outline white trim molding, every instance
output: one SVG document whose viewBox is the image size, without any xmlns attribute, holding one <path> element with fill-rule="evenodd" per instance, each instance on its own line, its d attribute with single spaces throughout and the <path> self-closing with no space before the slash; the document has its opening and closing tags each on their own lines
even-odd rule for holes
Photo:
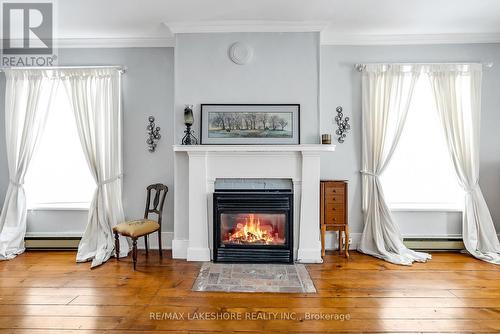
<svg viewBox="0 0 500 334">
<path fill-rule="evenodd" d="M 265 152 L 282 153 L 287 155 L 287 152 L 306 152 L 310 153 L 331 152 L 335 151 L 336 145 L 306 144 L 301 144 L 297 145 L 173 145 L 174 152 L 195 152 L 204 154 L 209 152 L 213 153 L 218 152 L 229 152 L 232 154 L 236 154 L 240 153 L 244 156 L 251 152 L 258 153 L 267 153 Z"/>
<path fill-rule="evenodd" d="M 465 44 L 488 43 L 500 43 L 500 33 L 454 34 L 373 34 L 339 34 L 324 30 L 321 34 L 321 45 L 344 45 L 348 46 L 379 45 L 412 45 L 435 44 Z"/>
<path fill-rule="evenodd" d="M 296 21 L 242 20 L 222 20 L 220 21 L 179 21 L 163 22 L 173 34 L 184 33 L 217 33 L 240 32 L 319 32 L 326 28 L 328 21 Z"/>
<path fill-rule="evenodd" d="M 152 37 L 136 38 L 63 38 L 55 40 L 54 47 L 57 48 L 127 48 L 150 47 L 175 47 L 175 38 L 173 37 L 162 37 L 152 38 Z"/>
<path fill-rule="evenodd" d="M 329 45 L 357 46 L 384 45 L 413 45 L 436 44 L 465 44 L 500 43 L 500 33 L 454 34 L 340 34 L 327 30 L 328 22 L 320 21 L 180 21 L 165 23 L 171 31 L 172 36 L 158 37 L 80 38 L 59 38 L 54 40 L 54 48 L 129 48 L 152 47 L 175 47 L 175 34 L 188 33 L 219 33 L 242 32 L 320 32 L 320 46 Z"/>
</svg>

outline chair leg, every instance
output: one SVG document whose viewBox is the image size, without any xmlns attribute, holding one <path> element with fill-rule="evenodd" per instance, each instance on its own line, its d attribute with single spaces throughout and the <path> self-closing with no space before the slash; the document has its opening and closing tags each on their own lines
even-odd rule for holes
<svg viewBox="0 0 500 334">
<path fill-rule="evenodd" d="M 133 265 L 134 271 L 136 270 L 137 256 L 137 238 L 134 238 L 133 241 L 133 249 L 132 253 L 133 257 Z"/>
<path fill-rule="evenodd" d="M 145 243 L 145 247 L 146 255 L 148 255 L 148 235 L 145 235 L 144 237 Z"/>
<path fill-rule="evenodd" d="M 321 256 L 324 257 L 325 255 L 325 241 L 326 227 L 327 226 L 323 225 L 321 227 Z"/>
<path fill-rule="evenodd" d="M 114 234 L 115 238 L 115 251 L 117 262 L 119 259 L 120 248 L 119 239 L 119 235 L 116 231 Z"/>
<path fill-rule="evenodd" d="M 345 226 L 345 255 L 348 259 L 349 257 L 349 231 L 348 226 Z"/>
<path fill-rule="evenodd" d="M 159 255 L 161 259 L 162 257 L 162 243 L 161 234 L 161 230 L 158 230 L 158 239 L 159 251 Z"/>
</svg>

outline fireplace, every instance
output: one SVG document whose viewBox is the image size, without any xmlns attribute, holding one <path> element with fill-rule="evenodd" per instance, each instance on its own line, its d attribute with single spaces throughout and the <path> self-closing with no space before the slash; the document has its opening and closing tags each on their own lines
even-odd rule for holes
<svg viewBox="0 0 500 334">
<path fill-rule="evenodd" d="M 213 194 L 214 214 L 214 237 L 213 258 L 215 262 L 277 263 L 293 263 L 293 193 L 289 190 L 218 190 Z"/>
</svg>

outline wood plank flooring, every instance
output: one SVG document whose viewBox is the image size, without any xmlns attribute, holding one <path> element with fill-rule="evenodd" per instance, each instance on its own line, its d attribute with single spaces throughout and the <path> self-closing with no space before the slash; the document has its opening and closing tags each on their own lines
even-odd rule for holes
<svg viewBox="0 0 500 334">
<path fill-rule="evenodd" d="M 203 293 L 189 291 L 202 264 L 170 259 L 171 254 L 166 252 L 161 262 L 155 250 L 147 257 L 140 252 L 137 272 L 132 271 L 131 259 L 112 260 L 97 269 L 89 270 L 89 263 L 75 264 L 75 252 L 36 251 L 23 254 L 11 261 L 0 262 L 0 331 L 12 333 L 144 333 L 164 331 L 173 333 L 238 332 L 285 332 L 308 333 L 349 332 L 420 333 L 424 332 L 455 333 L 500 333 L 500 266 L 485 263 L 463 254 L 455 253 L 434 253 L 432 261 L 407 267 L 394 265 L 354 252 L 349 260 L 328 252 L 324 264 L 307 266 L 318 292 L 317 294 L 249 294 Z"/>
</svg>

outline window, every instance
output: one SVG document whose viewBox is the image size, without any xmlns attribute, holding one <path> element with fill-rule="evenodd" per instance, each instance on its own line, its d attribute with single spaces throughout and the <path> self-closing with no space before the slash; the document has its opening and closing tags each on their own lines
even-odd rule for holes
<svg viewBox="0 0 500 334">
<path fill-rule="evenodd" d="M 462 208 L 463 192 L 459 185 L 447 146 L 436 108 L 432 88 L 428 77 L 424 72 L 416 84 L 405 125 L 398 145 L 392 159 L 381 177 L 384 194 L 391 209 L 452 210 L 458 210 Z"/>
<path fill-rule="evenodd" d="M 64 209 L 88 209 L 96 186 L 91 174 L 82 149 L 75 120 L 64 86 L 60 85 L 57 91 L 53 105 L 48 117 L 45 130 L 40 138 L 40 142 L 29 166 L 25 180 L 25 187 L 28 205 L 29 209 L 43 208 Z"/>
</svg>

